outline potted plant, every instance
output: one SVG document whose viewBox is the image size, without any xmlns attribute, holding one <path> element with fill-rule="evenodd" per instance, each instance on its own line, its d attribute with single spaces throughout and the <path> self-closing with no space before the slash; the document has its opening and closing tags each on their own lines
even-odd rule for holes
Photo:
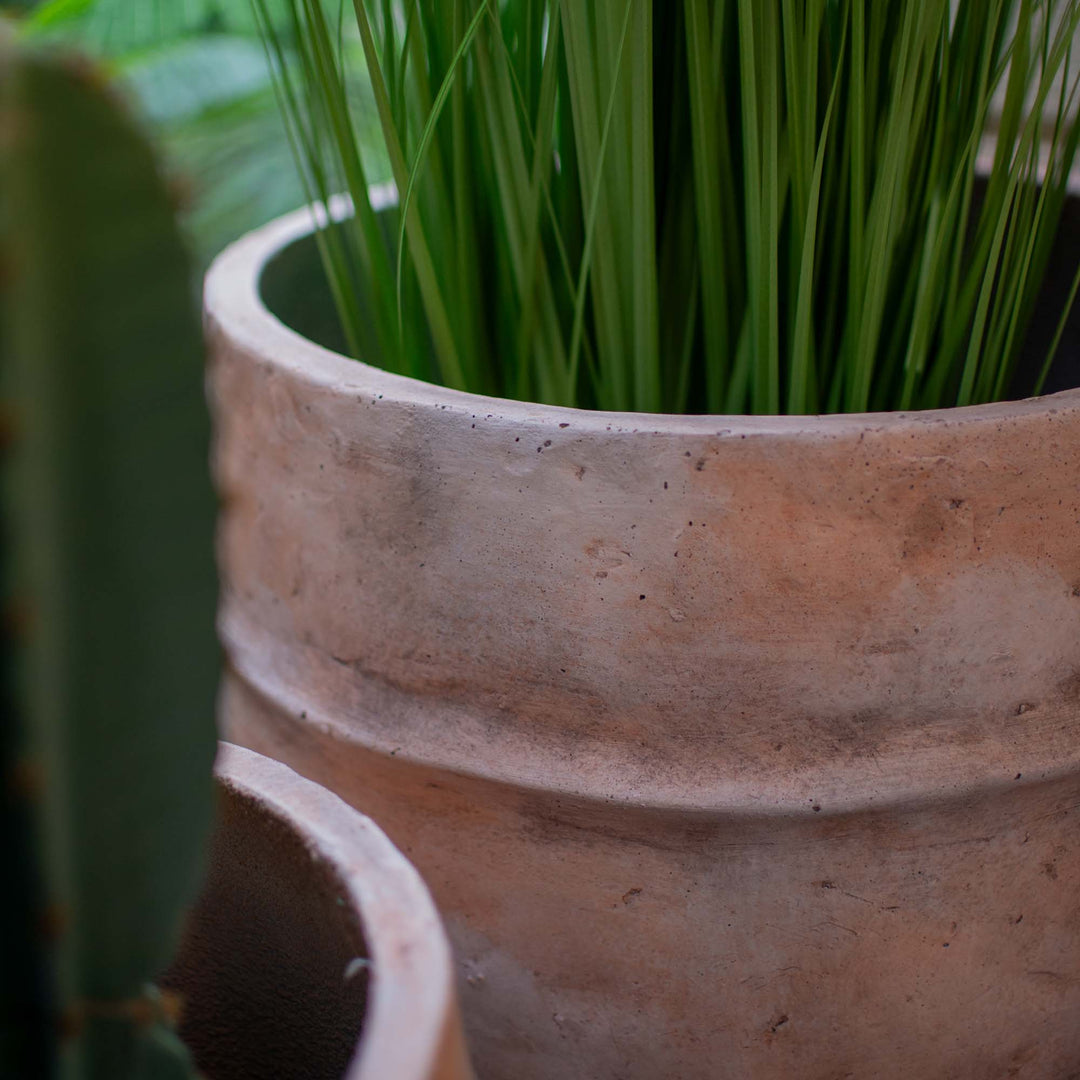
<svg viewBox="0 0 1080 1080">
<path fill-rule="evenodd" d="M 265 28 L 312 196 L 328 210 L 292 216 L 242 241 L 219 259 L 206 284 L 222 518 L 227 737 L 288 762 L 375 817 L 427 877 L 457 949 L 467 1028 L 480 1072 L 518 1077 L 1067 1076 L 1080 1056 L 1075 820 L 1080 769 L 1076 671 L 1080 671 L 1080 398 L 1075 391 L 1077 204 L 1067 185 L 1077 139 L 1070 46 L 1080 7 L 1071 3 L 407 4 L 380 17 L 358 0 L 346 29 L 308 0 Z M 373 192 L 351 142 L 340 64 L 360 51 L 371 75 L 398 193 Z M 976 175 L 981 140 L 996 89 L 1004 95 L 988 172 Z"/>
<path fill-rule="evenodd" d="M 211 769 L 217 744 L 213 714 L 220 666 L 213 625 L 217 594 L 212 541 L 216 505 L 208 470 L 209 422 L 203 390 L 202 340 L 188 262 L 155 157 L 99 71 L 83 60 L 18 50 L 6 42 L 0 56 L 0 192 L 3 198 L 3 417 L 4 724 L 0 731 L 0 829 L 6 861 L 0 958 L 0 1074 L 13 1079 L 160 1080 L 165 1077 L 294 1075 L 361 1080 L 464 1080 L 471 1075 L 461 1038 L 448 946 L 421 880 L 373 824 L 315 785 L 250 752 L 225 747 L 219 765 L 220 817 L 204 883 L 206 836 L 214 811 Z M 185 911 L 194 904 L 178 957 L 171 959 Z"/>
</svg>

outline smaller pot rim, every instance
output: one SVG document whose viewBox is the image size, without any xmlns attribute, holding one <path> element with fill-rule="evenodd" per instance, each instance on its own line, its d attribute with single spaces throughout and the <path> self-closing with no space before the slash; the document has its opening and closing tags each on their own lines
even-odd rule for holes
<svg viewBox="0 0 1080 1080">
<path fill-rule="evenodd" d="M 496 417 L 524 425 L 571 423 L 578 433 L 639 431 L 687 436 L 716 435 L 767 435 L 794 438 L 837 437 L 857 431 L 944 424 L 996 423 L 1006 416 L 1053 412 L 1062 407 L 1080 404 L 1080 387 L 1029 398 L 942 409 L 805 415 L 684 414 L 603 411 L 565 407 L 471 393 L 393 373 L 319 345 L 286 325 L 264 304 L 259 285 L 267 264 L 284 249 L 311 233 L 325 214 L 319 206 L 305 206 L 278 218 L 238 239 L 217 256 L 205 277 L 204 306 L 209 329 L 223 332 L 233 343 L 313 383 L 346 393 L 371 395 L 384 402 L 428 404 L 469 414 Z M 371 187 L 371 204 L 377 212 L 396 203 L 397 191 L 392 182 Z M 330 215 L 336 218 L 348 213 L 349 200 L 339 195 L 330 201 Z M 1080 198 L 1080 173 L 1077 169 L 1068 182 L 1069 195 Z"/>
<path fill-rule="evenodd" d="M 336 795 L 278 761 L 225 741 L 220 743 L 214 774 L 223 786 L 252 802 L 296 833 L 312 854 L 328 862 L 346 892 L 344 899 L 363 929 L 371 960 L 366 1010 L 356 1051 L 342 1080 L 426 1080 L 434 1076 L 470 1077 L 460 1026 L 453 965 L 445 932 L 431 896 L 416 870 L 371 819 L 367 818 Z"/>
</svg>

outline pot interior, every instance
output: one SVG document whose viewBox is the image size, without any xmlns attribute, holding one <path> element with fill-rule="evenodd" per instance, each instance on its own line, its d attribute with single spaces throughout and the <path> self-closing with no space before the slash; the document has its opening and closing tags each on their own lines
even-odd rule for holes
<svg viewBox="0 0 1080 1080">
<path fill-rule="evenodd" d="M 305 337 L 330 350 L 347 355 L 348 351 L 323 272 L 314 235 L 309 235 L 282 249 L 265 267 L 259 285 L 264 304 L 280 321 Z M 1080 196 L 1074 195 L 1067 200 L 1060 224 L 1058 237 L 1048 265 L 1044 288 L 1035 307 L 1009 397 L 1015 399 L 1029 397 L 1057 328 L 1060 314 L 1076 272 L 1076 254 L 1080 247 Z M 1044 387 L 1044 394 L 1080 387 L 1080 302 L 1073 306 L 1052 369 Z M 389 235 L 393 235 L 392 209 L 381 213 Z M 378 364 L 378 357 L 364 353 L 367 361 Z"/>
<path fill-rule="evenodd" d="M 342 898 L 349 895 L 331 866 L 313 855 L 295 830 L 247 795 L 219 785 L 219 814 L 205 887 L 188 921 L 176 962 L 162 982 L 185 999 L 180 1033 L 192 1050 L 199 1068 L 212 1080 L 341 1080 L 356 1048 L 364 1016 L 366 992 L 365 945 L 358 917 Z"/>
</svg>

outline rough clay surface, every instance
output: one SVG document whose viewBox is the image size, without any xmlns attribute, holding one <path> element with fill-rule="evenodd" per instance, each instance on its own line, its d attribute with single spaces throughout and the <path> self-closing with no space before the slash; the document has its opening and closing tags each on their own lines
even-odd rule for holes
<svg viewBox="0 0 1080 1080">
<path fill-rule="evenodd" d="M 425 875 L 455 940 L 470 1046 L 484 1080 L 658 1080 L 896 1078 L 1067 1080 L 1080 1066 L 1080 392 L 946 413 L 778 419 L 596 415 L 469 396 L 391 376 L 305 343 L 261 308 L 254 283 L 266 257 L 306 228 L 295 216 L 234 247 L 210 274 L 207 297 L 218 430 L 217 468 L 226 506 L 220 548 L 227 588 L 221 624 L 230 663 L 224 710 L 227 737 L 283 759 L 373 816 Z"/>
<path fill-rule="evenodd" d="M 188 920 L 178 957 L 164 981 L 185 998 L 181 1032 L 206 1075 L 216 1080 L 471 1080 L 462 1041 L 448 947 L 430 898 L 415 871 L 372 823 L 334 796 L 276 762 L 236 746 L 223 746 L 218 762 L 219 814 L 205 887 Z"/>
</svg>

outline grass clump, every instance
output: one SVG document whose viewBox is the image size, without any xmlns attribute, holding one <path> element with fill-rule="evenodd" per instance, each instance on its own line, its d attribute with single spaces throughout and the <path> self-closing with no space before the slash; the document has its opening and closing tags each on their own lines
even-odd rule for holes
<svg viewBox="0 0 1080 1080">
<path fill-rule="evenodd" d="M 1079 0 L 351 0 L 254 0 L 298 160 L 313 202 L 347 190 L 355 214 L 320 231 L 321 250 L 347 339 L 355 355 L 398 372 L 477 392 L 609 410 L 792 413 L 924 408 L 998 400 L 1009 393 L 1025 331 L 1055 235 L 1080 137 L 1076 111 L 1080 72 L 1071 50 L 1080 22 Z M 366 65 L 402 211 L 389 231 L 372 210 L 347 79 L 356 64 Z M 984 136 L 993 124 L 996 143 L 988 154 Z M 986 176 L 976 181 L 981 149 Z"/>
</svg>

